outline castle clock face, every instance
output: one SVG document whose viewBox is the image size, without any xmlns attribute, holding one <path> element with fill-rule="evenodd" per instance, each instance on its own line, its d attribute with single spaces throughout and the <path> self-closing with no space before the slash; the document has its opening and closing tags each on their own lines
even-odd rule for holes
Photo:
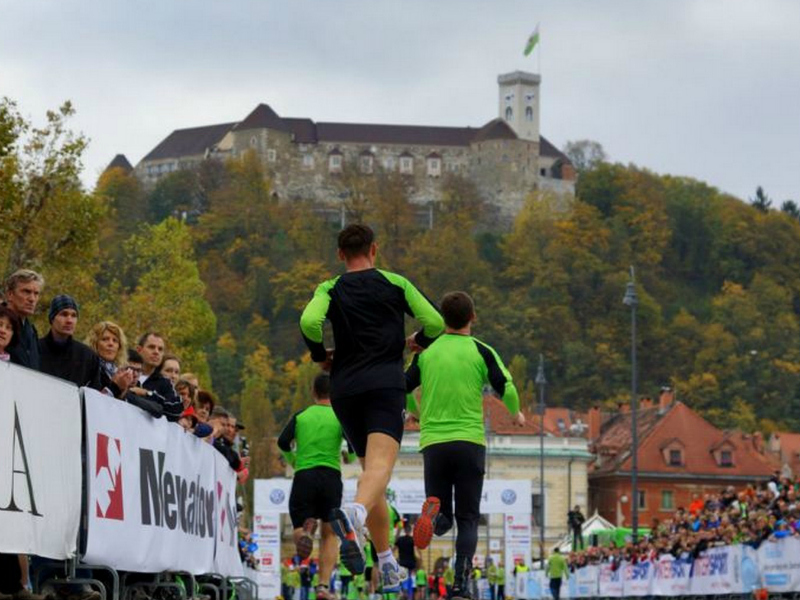
<svg viewBox="0 0 800 600">
<path fill-rule="evenodd" d="M 525 99 L 527 103 L 532 103 L 535 97 L 535 94 L 531 93 L 525 96 Z"/>
<path fill-rule="evenodd" d="M 511 94 L 506 94 L 505 99 L 506 104 L 507 106 L 512 104 L 513 103 L 514 95 L 513 93 L 509 93 Z"/>
</svg>

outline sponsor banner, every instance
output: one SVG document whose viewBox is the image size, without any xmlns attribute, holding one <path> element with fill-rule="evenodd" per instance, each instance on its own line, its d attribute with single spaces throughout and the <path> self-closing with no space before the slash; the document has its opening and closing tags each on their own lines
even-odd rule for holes
<svg viewBox="0 0 800 600">
<path fill-rule="evenodd" d="M 662 555 L 654 565 L 653 586 L 653 595 L 660 596 L 679 596 L 688 595 L 690 591 L 690 575 L 692 564 L 691 560 L 685 556 L 677 559 L 670 555 Z"/>
<path fill-rule="evenodd" d="M 241 575 L 241 565 L 231 571 L 226 543 L 230 541 L 231 513 L 224 496 L 233 496 L 230 467 L 217 461 L 218 452 L 211 446 L 163 418 L 157 420 L 135 407 L 88 389 L 83 389 L 86 413 L 88 538 L 85 561 L 137 572 L 159 572 L 167 570 L 181 570 L 196 574 L 218 571 L 225 575 Z M 214 563 L 218 538 L 220 543 L 219 563 Z M 226 531 L 220 531 L 224 511 Z"/>
<path fill-rule="evenodd" d="M 701 552 L 699 557 L 694 560 L 690 577 L 690 593 L 694 595 L 711 595 L 734 594 L 742 593 L 742 585 L 740 579 L 740 564 L 742 556 L 741 546 L 724 546 L 714 548 Z"/>
<path fill-rule="evenodd" d="M 624 564 L 615 569 L 613 564 L 604 563 L 598 566 L 598 592 L 601 597 L 622 597 L 624 594 L 624 586 L 622 574 Z"/>
<path fill-rule="evenodd" d="M 650 596 L 652 592 L 653 578 L 653 563 L 649 561 L 642 561 L 634 564 L 626 562 L 621 566 L 624 589 L 624 596 L 629 597 Z"/>
<path fill-rule="evenodd" d="M 569 579 L 566 585 L 563 589 L 568 592 L 569 597 L 574 598 L 588 598 L 597 596 L 598 573 L 599 567 L 595 565 L 591 565 L 582 568 L 571 574 Z"/>
<path fill-rule="evenodd" d="M 0 533 L 0 552 L 15 554 L 32 554 L 55 559 L 69 558 L 75 553 L 81 513 L 81 415 L 79 390 L 71 384 L 0 360 Z"/>
<path fill-rule="evenodd" d="M 257 582 L 259 589 L 259 598 L 272 599 L 281 595 L 280 566 L 280 514 L 276 512 L 269 512 L 265 513 L 256 513 L 254 517 L 253 530 L 258 546 L 256 556 L 258 563 L 258 575 Z"/>
<path fill-rule="evenodd" d="M 236 509 L 236 474 L 231 468 L 227 460 L 221 453 L 214 451 L 216 486 L 216 520 L 215 529 L 217 533 L 216 538 L 213 572 L 239 577 L 243 575 L 243 567 L 238 547 L 238 525 Z"/>
<path fill-rule="evenodd" d="M 757 576 L 753 576 L 752 566 L 754 563 L 752 554 L 743 555 L 741 565 L 741 573 L 745 591 L 751 590 L 762 585 L 775 593 L 800 591 L 800 540 L 794 537 L 787 537 L 772 541 L 768 540 L 762 543 L 757 551 L 755 564 L 760 572 L 760 584 Z"/>
<path fill-rule="evenodd" d="M 521 515 L 509 514 L 504 516 L 504 527 L 505 549 L 504 566 L 506 573 L 506 580 L 511 580 L 515 565 L 521 563 L 526 564 L 530 569 L 531 563 L 531 522 L 530 515 Z"/>
<path fill-rule="evenodd" d="M 289 497 L 291 489 L 292 480 L 284 478 L 274 478 L 270 479 L 258 479 L 254 481 L 254 514 L 259 514 L 264 515 L 270 513 L 289 513 Z"/>
</svg>

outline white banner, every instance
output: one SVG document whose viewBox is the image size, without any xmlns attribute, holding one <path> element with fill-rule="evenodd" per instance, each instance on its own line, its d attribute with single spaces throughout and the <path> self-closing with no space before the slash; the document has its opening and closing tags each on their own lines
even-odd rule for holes
<svg viewBox="0 0 800 600">
<path fill-rule="evenodd" d="M 81 513 L 81 416 L 79 390 L 71 384 L 0 360 L 0 533 L 0 552 L 16 554 L 32 554 L 55 559 L 66 559 L 75 553 Z"/>
<path fill-rule="evenodd" d="M 505 547 L 504 568 L 506 572 L 506 580 L 511 580 L 515 566 L 520 563 L 524 564 L 530 568 L 531 564 L 531 523 L 530 514 L 522 515 L 509 514 L 504 516 L 504 535 Z"/>
<path fill-rule="evenodd" d="M 612 564 L 607 563 L 599 565 L 598 576 L 598 592 L 601 597 L 622 597 L 624 594 L 624 590 L 622 574 L 622 569 L 624 565 L 620 565 L 618 568 L 614 569 Z"/>
<path fill-rule="evenodd" d="M 741 571 L 745 592 L 762 586 L 768 588 L 771 593 L 795 592 L 800 591 L 800 540 L 794 537 L 786 537 L 773 541 L 769 540 L 762 543 L 757 551 L 756 561 L 758 572 L 754 577 L 751 566 L 754 562 L 752 554 L 748 553 L 742 557 L 742 566 Z"/>
<path fill-rule="evenodd" d="M 670 555 L 662 555 L 654 566 L 653 595 L 660 596 L 679 596 L 688 595 L 690 591 L 690 574 L 692 563 L 688 558 L 682 557 L 677 559 Z"/>
<path fill-rule="evenodd" d="M 651 596 L 653 583 L 653 574 L 654 570 L 653 565 L 650 561 L 641 561 L 634 564 L 625 562 L 622 566 L 623 574 L 624 596 L 629 597 Z"/>
<path fill-rule="evenodd" d="M 236 490 L 237 478 L 226 458 L 220 453 L 214 450 L 213 455 L 216 462 L 214 472 L 216 476 L 216 520 L 215 529 L 217 533 L 216 538 L 213 572 L 239 577 L 243 576 L 244 571 L 238 546 L 238 522 L 236 508 Z"/>
<path fill-rule="evenodd" d="M 230 540 L 230 514 L 220 502 L 226 490 L 232 494 L 230 466 L 217 462 L 218 452 L 211 446 L 163 418 L 157 420 L 135 407 L 85 388 L 87 466 L 90 474 L 87 483 L 88 537 L 85 561 L 137 572 L 158 572 L 166 570 L 181 570 L 196 574 L 218 571 L 225 575 L 241 575 L 241 565 L 233 569 L 225 552 L 220 553 L 220 564 L 214 563 L 218 534 L 226 541 Z M 227 531 L 218 531 L 225 512 Z"/>
<path fill-rule="evenodd" d="M 709 595 L 738 594 L 742 593 L 742 586 L 740 578 L 740 564 L 742 556 L 742 546 L 725 546 L 711 549 L 701 552 L 699 557 L 695 559 L 690 577 L 690 592 L 694 595 Z"/>
<path fill-rule="evenodd" d="M 253 532 L 253 538 L 258 546 L 256 557 L 258 561 L 258 577 L 257 582 L 259 589 L 259 598 L 268 599 L 276 598 L 282 594 L 280 576 L 280 517 L 280 513 L 274 512 L 256 513 L 254 517 Z"/>
<path fill-rule="evenodd" d="M 569 597 L 574 598 L 590 598 L 598 596 L 597 590 L 598 584 L 599 567 L 595 565 L 591 565 L 582 568 L 571 574 L 567 584 L 568 588 Z"/>
</svg>

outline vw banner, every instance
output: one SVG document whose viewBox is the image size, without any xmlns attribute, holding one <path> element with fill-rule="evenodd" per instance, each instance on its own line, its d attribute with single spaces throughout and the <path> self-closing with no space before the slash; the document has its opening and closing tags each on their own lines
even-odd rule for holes
<svg viewBox="0 0 800 600">
<path fill-rule="evenodd" d="M 0 533 L 0 552 L 15 554 L 33 554 L 54 559 L 68 558 L 75 552 L 81 512 L 81 419 L 79 391 L 74 385 L 0 360 Z"/>
<path fill-rule="evenodd" d="M 217 461 L 218 451 L 165 418 L 156 419 L 135 407 L 90 389 L 84 389 L 86 419 L 88 536 L 85 561 L 137 572 L 159 572 L 167 570 L 181 570 L 196 574 L 218 571 L 225 575 L 241 575 L 241 565 L 232 566 L 227 549 L 231 538 L 232 501 L 231 468 Z M 224 549 L 216 556 L 217 545 Z"/>
</svg>

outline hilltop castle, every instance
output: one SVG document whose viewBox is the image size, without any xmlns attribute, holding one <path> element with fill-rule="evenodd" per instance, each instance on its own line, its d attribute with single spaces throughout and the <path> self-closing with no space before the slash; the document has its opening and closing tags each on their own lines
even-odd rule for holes
<svg viewBox="0 0 800 600">
<path fill-rule="evenodd" d="M 458 174 L 474 182 L 482 197 L 507 217 L 516 213 L 529 193 L 536 190 L 550 190 L 560 194 L 574 195 L 576 173 L 568 158 L 540 134 L 540 75 L 516 71 L 498 77 L 499 94 L 498 117 L 478 128 L 319 122 L 306 118 L 282 118 L 268 105 L 260 104 L 241 121 L 174 131 L 145 156 L 135 168 L 135 173 L 147 185 L 154 185 L 160 177 L 179 169 L 196 167 L 203 160 L 235 158 L 254 150 L 272 178 L 275 192 L 281 200 L 311 199 L 321 203 L 331 203 L 340 199 L 342 190 L 337 180 L 346 164 L 367 175 L 383 170 L 395 171 L 410 178 L 411 199 L 422 206 L 440 198 L 442 176 L 446 173 Z"/>
</svg>

